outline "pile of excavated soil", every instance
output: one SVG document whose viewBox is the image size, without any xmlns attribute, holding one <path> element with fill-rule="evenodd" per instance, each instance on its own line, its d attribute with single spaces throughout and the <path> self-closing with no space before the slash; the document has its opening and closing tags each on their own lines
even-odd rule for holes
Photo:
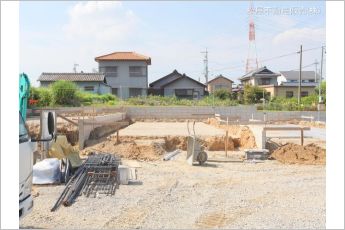
<svg viewBox="0 0 345 230">
<path fill-rule="evenodd" d="M 83 155 L 87 155 L 94 151 L 106 152 L 111 153 L 117 154 L 123 158 L 129 159 L 146 160 L 156 160 L 161 159 L 163 154 L 178 149 L 185 151 L 187 150 L 187 137 L 177 136 L 155 137 L 140 137 L 124 136 L 120 136 L 119 143 L 116 142 L 116 136 L 110 135 L 109 137 L 97 140 L 90 140 L 86 141 L 86 148 L 80 153 Z M 225 137 L 204 137 L 200 139 L 201 143 L 205 148 L 206 150 L 215 151 L 224 151 L 225 147 Z M 229 151 L 233 150 L 238 146 L 234 145 L 239 142 L 229 136 L 228 139 L 228 149 Z"/>
<path fill-rule="evenodd" d="M 209 118 L 211 119 L 208 119 L 207 123 L 216 127 L 224 130 L 228 130 L 228 134 L 232 137 L 232 141 L 234 146 L 234 148 L 249 149 L 254 148 L 256 147 L 256 143 L 255 138 L 252 132 L 249 127 L 245 126 L 235 125 L 220 125 L 217 119 L 213 118 Z"/>
<path fill-rule="evenodd" d="M 326 162 L 326 150 L 321 148 L 315 144 L 311 144 L 304 146 L 299 145 L 295 144 L 289 143 L 283 146 L 282 146 L 274 151 L 271 155 L 271 157 L 285 164 L 325 164 Z"/>
<path fill-rule="evenodd" d="M 139 143 L 134 140 L 128 140 L 118 143 L 113 139 L 109 138 L 105 141 L 89 147 L 87 147 L 83 150 L 81 152 L 82 155 L 88 155 L 92 152 L 96 151 L 109 153 L 116 154 L 123 158 L 128 159 L 142 160 L 146 161 L 155 160 L 161 159 L 165 151 L 163 144 L 159 141 L 152 140 L 145 143 Z"/>
<path fill-rule="evenodd" d="M 226 141 L 225 137 L 211 137 L 204 140 L 205 144 L 207 150 L 212 151 L 220 151 L 225 150 L 225 141 Z M 228 138 L 228 144 L 227 149 L 229 150 L 233 150 L 235 149 L 235 145 L 233 140 L 229 135 Z"/>
<path fill-rule="evenodd" d="M 241 127 L 240 136 L 240 147 L 246 149 L 246 148 L 251 149 L 249 148 L 254 148 L 256 147 L 256 143 L 255 138 L 250 128 L 245 126 L 246 127 Z"/>
</svg>

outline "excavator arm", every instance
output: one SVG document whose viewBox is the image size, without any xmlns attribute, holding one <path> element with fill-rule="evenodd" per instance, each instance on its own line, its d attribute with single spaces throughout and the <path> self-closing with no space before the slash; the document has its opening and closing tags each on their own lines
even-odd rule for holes
<svg viewBox="0 0 345 230">
<path fill-rule="evenodd" d="M 28 77 L 25 73 L 21 73 L 19 77 L 19 111 L 25 123 L 26 119 L 28 99 L 30 95 L 30 82 Z"/>
</svg>

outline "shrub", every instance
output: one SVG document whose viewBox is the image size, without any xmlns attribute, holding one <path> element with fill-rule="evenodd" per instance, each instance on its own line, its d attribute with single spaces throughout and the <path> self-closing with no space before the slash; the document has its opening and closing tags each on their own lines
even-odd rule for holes
<svg viewBox="0 0 345 230">
<path fill-rule="evenodd" d="M 321 95 L 326 95 L 326 81 L 322 81 L 321 84 Z M 315 89 L 315 93 L 318 94 L 319 92 L 319 87 L 318 85 Z"/>
<path fill-rule="evenodd" d="M 33 99 L 38 101 L 39 102 L 35 105 L 40 107 L 47 106 L 48 106 L 52 104 L 52 94 L 50 89 L 46 87 L 41 87 L 37 88 L 35 87 L 31 87 L 30 90 L 30 99 Z"/>
<path fill-rule="evenodd" d="M 257 86 L 255 86 L 245 85 L 244 89 L 244 93 L 243 98 L 245 103 L 247 104 L 251 104 L 259 102 L 263 97 L 263 93 L 265 90 Z"/>
<path fill-rule="evenodd" d="M 225 100 L 230 98 L 230 96 L 231 96 L 229 91 L 225 89 L 219 89 L 215 91 L 214 92 L 214 96 L 222 100 Z"/>
<path fill-rule="evenodd" d="M 79 101 L 77 95 L 77 87 L 75 83 L 68 81 L 61 80 L 61 81 L 54 82 L 51 86 L 52 92 L 52 94 L 53 104 L 60 105 L 70 105 L 74 106 L 79 104 Z"/>
</svg>

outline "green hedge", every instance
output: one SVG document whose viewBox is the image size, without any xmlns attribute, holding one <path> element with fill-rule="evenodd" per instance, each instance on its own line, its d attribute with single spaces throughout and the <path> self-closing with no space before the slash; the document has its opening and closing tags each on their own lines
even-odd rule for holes
<svg viewBox="0 0 345 230">
<path fill-rule="evenodd" d="M 317 109 L 318 99 L 318 95 L 314 94 L 301 98 L 301 102 L 299 106 L 297 98 L 290 98 L 276 97 L 272 98 L 272 100 L 264 106 L 262 105 L 258 105 L 257 108 L 259 110 L 267 110 L 288 111 L 316 111 Z"/>
<path fill-rule="evenodd" d="M 34 106 L 43 107 L 44 107 L 52 105 L 52 93 L 50 89 L 49 88 L 41 87 L 37 88 L 35 87 L 31 87 L 30 90 L 30 99 L 33 99 L 38 101 L 38 103 Z"/>
<path fill-rule="evenodd" d="M 59 105 L 76 106 L 80 105 L 77 95 L 78 88 L 76 84 L 70 81 L 66 81 L 62 80 L 60 81 L 55 82 L 49 87 L 51 88 L 52 96 L 52 100 L 54 105 Z"/>
</svg>

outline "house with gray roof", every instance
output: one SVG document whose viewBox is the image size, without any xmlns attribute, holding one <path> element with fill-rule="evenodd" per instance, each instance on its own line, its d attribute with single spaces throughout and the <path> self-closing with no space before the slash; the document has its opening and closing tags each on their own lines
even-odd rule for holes
<svg viewBox="0 0 345 230">
<path fill-rule="evenodd" d="M 298 96 L 299 80 L 299 71 L 281 71 L 277 73 L 270 70 L 265 66 L 252 71 L 247 73 L 241 77 L 239 79 L 243 85 L 248 85 L 257 86 L 264 89 L 267 95 L 273 97 L 282 97 L 289 98 Z M 315 72 L 311 71 L 302 71 L 301 93 L 301 97 L 308 96 L 314 93 L 317 84 L 315 81 Z M 317 74 L 316 77 L 320 77 Z"/>
<path fill-rule="evenodd" d="M 247 85 L 248 84 L 254 86 L 274 85 L 277 85 L 277 77 L 281 75 L 278 73 L 276 73 L 270 70 L 265 66 L 254 70 L 253 70 L 247 73 L 241 77 L 239 79 L 243 85 Z"/>
<path fill-rule="evenodd" d="M 47 87 L 51 84 L 59 80 L 62 80 L 74 82 L 78 87 L 88 92 L 103 94 L 111 93 L 111 88 L 107 83 L 105 76 L 105 74 L 101 73 L 82 73 L 84 72 L 78 73 L 51 73 L 43 72 L 38 79 L 39 82 L 41 87 Z"/>
<path fill-rule="evenodd" d="M 199 99 L 205 95 L 206 85 L 202 84 L 201 82 L 197 81 L 190 77 L 185 74 L 182 74 L 175 70 L 173 72 L 149 84 L 149 93 L 153 95 L 170 96 L 176 96 L 177 98 L 192 99 Z"/>
<path fill-rule="evenodd" d="M 291 85 L 298 84 L 299 82 L 299 71 L 280 71 L 280 75 L 281 74 L 277 79 L 278 85 Z M 320 75 L 314 71 L 301 71 L 302 75 L 301 74 L 302 84 L 305 85 L 310 85 L 317 86 L 320 78 Z"/>
</svg>

